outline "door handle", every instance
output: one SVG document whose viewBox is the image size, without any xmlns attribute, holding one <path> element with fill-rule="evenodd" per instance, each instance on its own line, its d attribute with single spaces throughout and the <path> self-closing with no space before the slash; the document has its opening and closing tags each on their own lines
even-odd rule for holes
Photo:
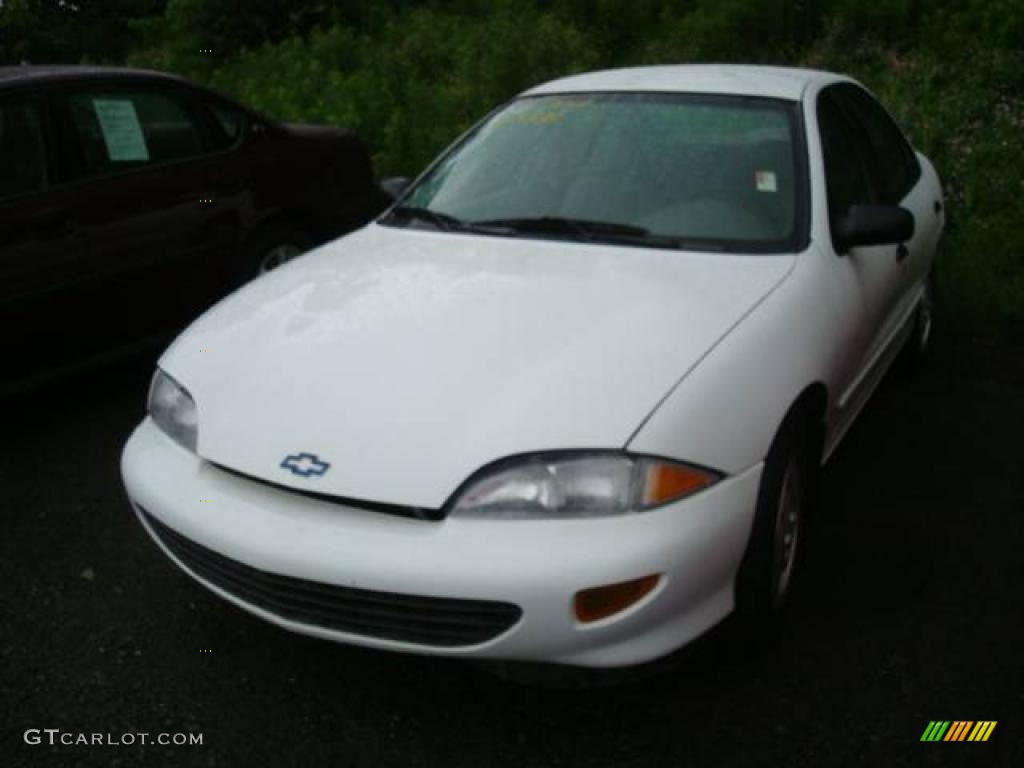
<svg viewBox="0 0 1024 768">
<path fill-rule="evenodd" d="M 909 250 L 905 243 L 900 243 L 897 247 L 896 254 L 896 258 L 897 262 L 903 262 L 909 255 Z"/>
</svg>

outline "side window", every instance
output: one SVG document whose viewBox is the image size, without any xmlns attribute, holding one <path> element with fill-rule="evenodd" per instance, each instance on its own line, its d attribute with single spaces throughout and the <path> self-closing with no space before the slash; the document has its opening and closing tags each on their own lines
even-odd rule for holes
<svg viewBox="0 0 1024 768">
<path fill-rule="evenodd" d="M 853 205 L 874 203 L 874 196 L 868 184 L 857 149 L 854 131 L 834 97 L 832 89 L 827 89 L 818 96 L 817 113 L 825 170 L 829 215 L 831 225 Z"/>
<path fill-rule="evenodd" d="M 183 160 L 203 154 L 203 147 L 200 129 L 184 102 L 168 92 L 157 90 L 125 89 L 79 91 L 67 97 L 66 117 L 81 157 L 80 175 L 95 176 L 138 167 Z"/>
<path fill-rule="evenodd" d="M 49 182 L 46 147 L 40 103 L 29 98 L 0 100 L 0 201 L 11 198 L 45 190 Z"/>
<path fill-rule="evenodd" d="M 209 101 L 207 106 L 212 117 L 212 149 L 217 150 L 222 150 L 230 148 L 239 142 L 243 135 L 246 117 L 243 113 L 227 104 L 219 101 Z"/>
<path fill-rule="evenodd" d="M 920 176 L 920 168 L 915 153 L 893 120 L 874 98 L 862 89 L 849 83 L 836 87 L 836 97 L 863 133 L 871 155 L 867 159 L 868 169 L 880 203 L 894 205 L 899 203 L 913 187 Z"/>
</svg>

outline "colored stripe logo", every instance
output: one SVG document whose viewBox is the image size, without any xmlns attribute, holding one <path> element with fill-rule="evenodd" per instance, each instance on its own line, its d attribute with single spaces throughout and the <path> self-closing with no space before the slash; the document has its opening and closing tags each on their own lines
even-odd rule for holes
<svg viewBox="0 0 1024 768">
<path fill-rule="evenodd" d="M 997 721 L 930 721 L 921 737 L 920 741 L 987 741 L 996 726 Z"/>
</svg>

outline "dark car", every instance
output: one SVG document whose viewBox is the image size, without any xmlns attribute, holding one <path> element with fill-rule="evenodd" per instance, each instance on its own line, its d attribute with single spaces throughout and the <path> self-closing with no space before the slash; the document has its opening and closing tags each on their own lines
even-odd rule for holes
<svg viewBox="0 0 1024 768">
<path fill-rule="evenodd" d="M 376 183 L 367 146 L 353 133 L 334 128 L 280 124 L 180 78 L 153 72 L 110 68 L 21 66 L 0 68 L 0 392 L 160 341 L 233 287 L 313 246 L 357 228 L 379 212 L 389 199 Z"/>
</svg>

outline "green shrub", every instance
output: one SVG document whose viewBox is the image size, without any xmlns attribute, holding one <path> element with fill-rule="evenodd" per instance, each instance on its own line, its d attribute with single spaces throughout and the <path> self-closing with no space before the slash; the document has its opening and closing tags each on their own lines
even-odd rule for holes
<svg viewBox="0 0 1024 768">
<path fill-rule="evenodd" d="M 344 125 L 356 129 L 371 143 L 380 175 L 414 174 L 462 131 L 496 105 L 533 84 L 577 71 L 614 66 L 702 61 L 764 62 L 817 67 L 850 73 L 874 91 L 906 127 L 916 146 L 933 160 L 945 184 L 949 229 L 943 246 L 940 286 L 949 317 L 969 331 L 1022 331 L 1024 318 L 1024 2 L 1013 0 L 666 0 L 389 0 L 385 2 L 304 0 L 283 4 L 265 0 L 145 0 L 135 6 L 125 0 L 87 9 L 54 0 L 9 0 L 0 6 L 0 56 L 32 56 L 33 51 L 67 50 L 94 60 L 139 64 L 177 72 L 220 89 L 278 119 Z M 111 30 L 115 44 L 106 59 L 82 32 L 100 25 Z"/>
</svg>

